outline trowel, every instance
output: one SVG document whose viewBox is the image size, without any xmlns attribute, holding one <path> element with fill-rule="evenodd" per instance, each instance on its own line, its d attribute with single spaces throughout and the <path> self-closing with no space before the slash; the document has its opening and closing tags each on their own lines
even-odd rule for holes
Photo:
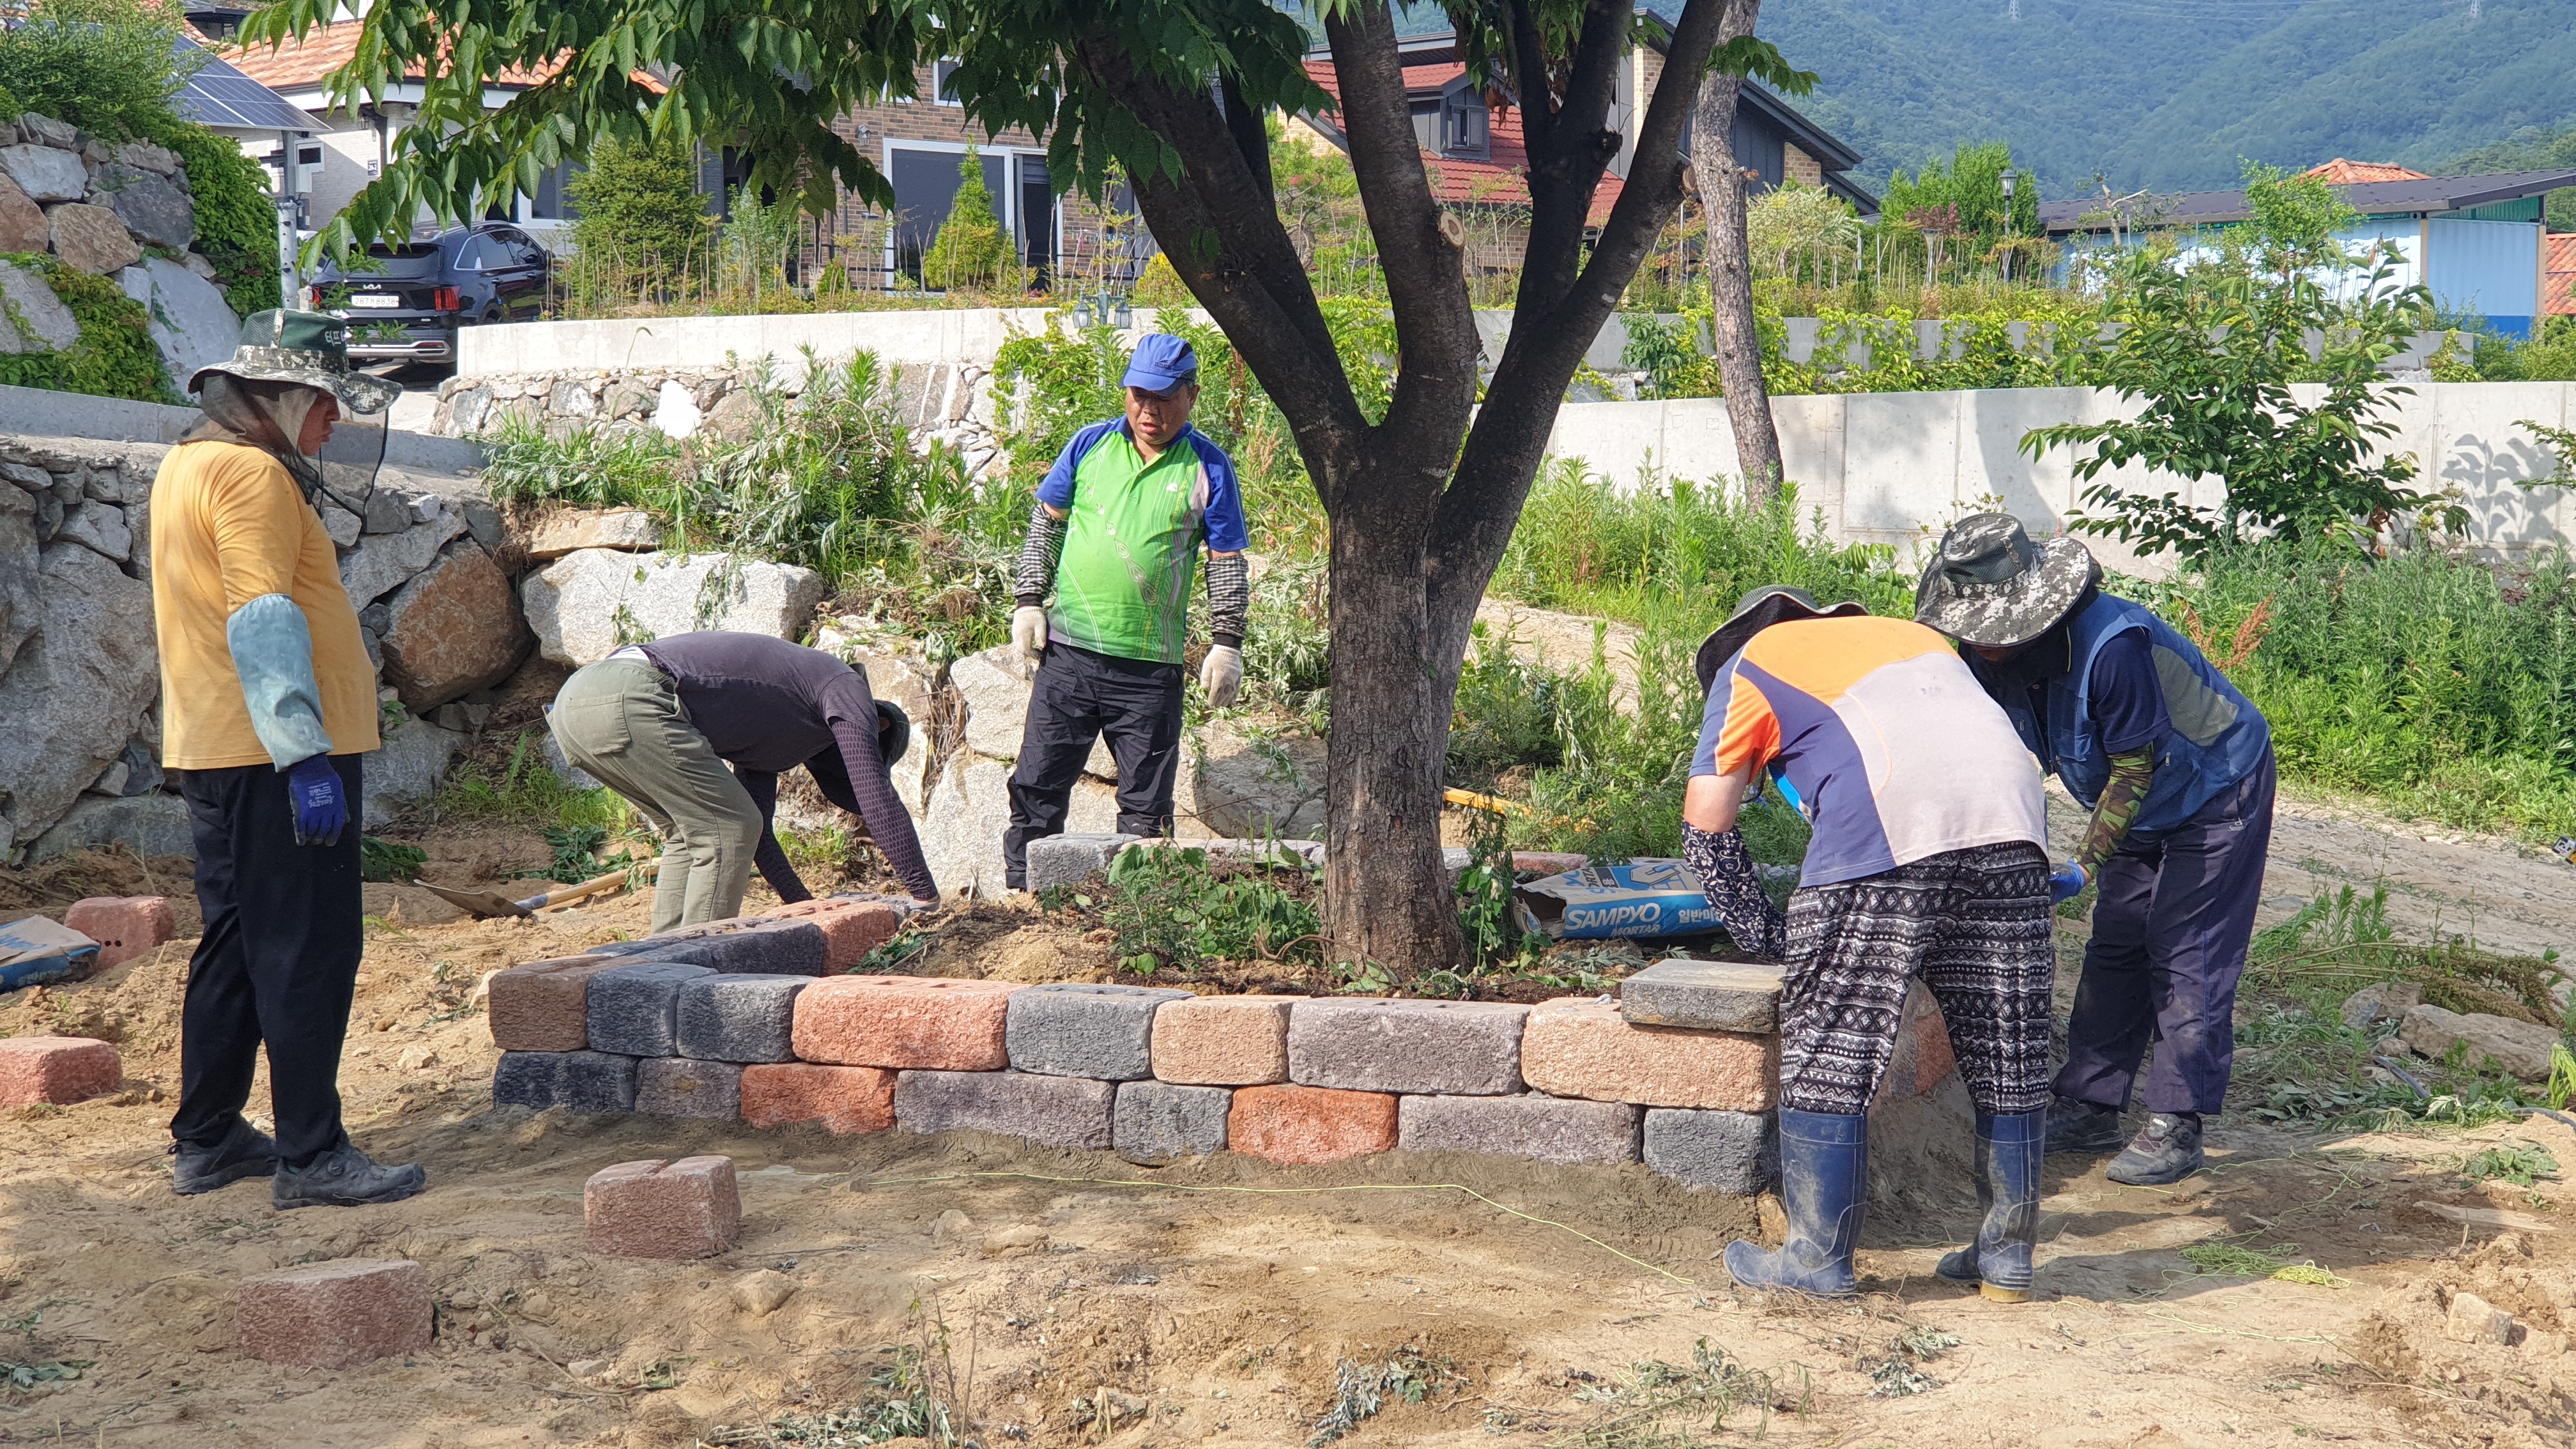
<svg viewBox="0 0 2576 1449">
<path fill-rule="evenodd" d="M 412 883 L 478 918 L 511 916 L 530 917 L 538 910 L 571 903 L 624 884 L 629 873 L 621 869 L 579 884 L 564 886 L 540 895 L 514 900 L 493 891 L 447 888 L 416 879 Z"/>
</svg>

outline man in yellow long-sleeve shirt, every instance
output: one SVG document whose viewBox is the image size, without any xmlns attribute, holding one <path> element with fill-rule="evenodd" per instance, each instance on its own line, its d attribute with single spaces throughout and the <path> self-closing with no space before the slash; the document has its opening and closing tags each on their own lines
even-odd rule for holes
<svg viewBox="0 0 2576 1449">
<path fill-rule="evenodd" d="M 172 1123 L 175 1189 L 182 1194 L 210 1191 L 249 1176 L 269 1174 L 276 1208 L 392 1202 L 422 1190 L 422 1169 L 377 1165 L 347 1139 L 336 1080 L 362 945 L 358 814 L 362 755 L 379 747 L 373 671 L 314 496 L 327 485 L 314 461 L 343 406 L 362 413 L 387 407 L 398 388 L 347 368 L 345 323 L 319 314 L 273 310 L 252 315 L 235 356 L 190 378 L 209 419 L 166 457 L 153 486 L 151 549 L 165 716 L 164 762 L 190 810 L 204 934 L 191 960 L 183 1017 L 181 1102 Z M 275 1140 L 242 1118 L 262 1046 L 270 1063 Z"/>
</svg>

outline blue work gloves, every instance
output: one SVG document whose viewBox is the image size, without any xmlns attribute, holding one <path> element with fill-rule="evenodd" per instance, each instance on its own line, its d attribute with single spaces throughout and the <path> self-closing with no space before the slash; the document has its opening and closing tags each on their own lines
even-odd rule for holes
<svg viewBox="0 0 2576 1449">
<path fill-rule="evenodd" d="M 327 754 L 315 754 L 297 762 L 285 771 L 294 815 L 294 834 L 298 845 L 335 845 L 350 818 L 342 781 Z"/>
<path fill-rule="evenodd" d="M 2049 881 L 2052 905 L 2060 904 L 2074 897 L 2084 889 L 2088 879 L 2086 872 L 2078 863 L 2070 860 L 2061 870 L 2051 875 Z"/>
</svg>

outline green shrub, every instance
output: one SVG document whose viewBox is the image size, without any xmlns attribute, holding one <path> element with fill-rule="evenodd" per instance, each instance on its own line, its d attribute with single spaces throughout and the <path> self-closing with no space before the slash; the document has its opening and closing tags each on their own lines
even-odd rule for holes
<svg viewBox="0 0 2576 1449">
<path fill-rule="evenodd" d="M 992 286 L 1012 261 L 1010 242 L 985 181 L 979 151 L 969 146 L 960 165 L 961 183 L 947 216 L 921 259 L 923 287 L 933 290 Z"/>
<path fill-rule="evenodd" d="M 693 251 L 703 246 L 713 221 L 700 190 L 692 147 L 672 137 L 657 142 L 606 140 L 593 149 L 584 168 L 566 187 L 581 213 L 571 229 L 575 247 L 586 265 L 605 261 L 636 272 L 660 268 L 685 271 Z"/>
<path fill-rule="evenodd" d="M 186 167 L 195 206 L 196 248 L 213 265 L 229 306 L 240 317 L 281 306 L 277 215 L 263 170 L 230 139 L 195 125 L 175 124 L 157 133 L 156 139 L 180 155 Z"/>
<path fill-rule="evenodd" d="M 1187 970 L 1208 961 L 1290 961 L 1313 965 L 1321 960 L 1321 926 L 1310 872 L 1298 888 L 1285 882 L 1299 867 L 1213 866 L 1203 848 L 1171 848 L 1122 852 L 1106 873 L 1111 894 L 1103 909 L 1122 968 L 1148 976 L 1165 967 Z"/>
<path fill-rule="evenodd" d="M 65 122 L 113 142 L 158 137 L 175 122 L 170 97 L 206 57 L 202 50 L 181 51 L 176 45 L 185 25 L 177 6 L 146 0 L 35 0 L 18 27 L 0 32 L 0 83 L 21 112 L 31 111 Z"/>
<path fill-rule="evenodd" d="M 5 260 L 43 279 L 70 311 L 80 327 L 80 338 L 66 350 L 0 354 L 0 383 L 154 402 L 177 401 L 160 352 L 149 336 L 149 312 L 109 279 L 82 272 L 45 253 L 8 255 Z"/>
</svg>

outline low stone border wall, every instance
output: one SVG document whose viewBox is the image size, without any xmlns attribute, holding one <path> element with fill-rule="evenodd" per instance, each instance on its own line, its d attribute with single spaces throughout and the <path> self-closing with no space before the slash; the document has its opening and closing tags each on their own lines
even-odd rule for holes
<svg viewBox="0 0 2576 1449">
<path fill-rule="evenodd" d="M 824 973 L 892 932 L 894 907 L 839 897 L 504 970 L 490 980 L 496 1105 L 723 1120 L 766 1129 L 811 1122 L 834 1134 L 972 1129 L 1158 1165 L 1229 1150 L 1284 1164 L 1319 1164 L 1394 1150 L 1500 1153 L 1560 1164 L 1643 1164 L 1683 1184 L 1738 1195 L 1760 1193 L 1776 1176 L 1776 972 L 1756 966 L 1674 960 L 1649 968 L 1626 1011 L 1609 996 L 1511 1003 L 1335 997 L 1213 996 L 1139 984 L 1055 984 Z M 1926 996 L 1910 1010 L 1886 1094 L 1918 1098 L 1952 1075 L 1945 1034 Z M 1754 1030 L 1670 1024 L 1721 1020 Z"/>
</svg>

